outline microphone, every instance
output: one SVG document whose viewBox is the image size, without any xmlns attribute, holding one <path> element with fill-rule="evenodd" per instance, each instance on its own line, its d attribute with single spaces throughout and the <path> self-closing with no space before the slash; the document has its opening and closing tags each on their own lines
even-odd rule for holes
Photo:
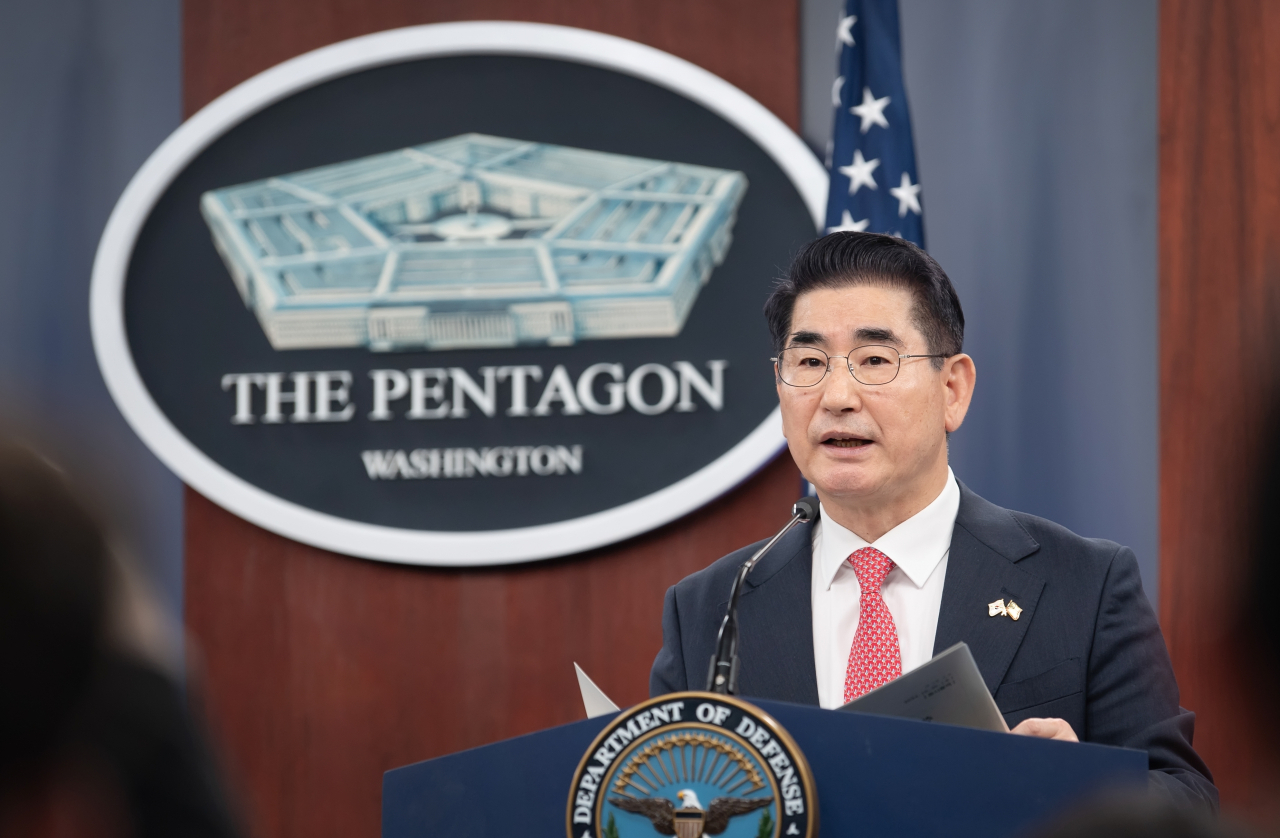
<svg viewBox="0 0 1280 838">
<path fill-rule="evenodd" d="M 736 694 L 739 662 L 737 653 L 738 635 L 737 608 L 741 587 L 748 574 L 765 554 L 787 533 L 799 523 L 813 520 L 818 514 L 819 505 L 817 497 L 803 497 L 793 505 L 793 516 L 780 531 L 742 565 L 734 580 L 726 613 L 718 634 L 716 652 L 711 658 L 706 691 L 727 695 Z"/>
</svg>

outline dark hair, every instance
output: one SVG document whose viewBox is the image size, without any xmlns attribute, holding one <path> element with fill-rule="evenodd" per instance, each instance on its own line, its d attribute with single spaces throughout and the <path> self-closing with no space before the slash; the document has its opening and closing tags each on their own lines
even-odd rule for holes
<svg viewBox="0 0 1280 838">
<path fill-rule="evenodd" d="M 0 690 L 0 792 L 6 780 L 29 773 L 29 766 L 45 758 L 57 745 L 73 711 L 87 693 L 98 652 L 106 605 L 107 546 L 101 529 L 60 473 L 32 450 L 0 439 L 0 672 L 4 673 L 5 688 Z"/>
<path fill-rule="evenodd" d="M 1246 834 L 1228 824 L 1221 823 L 1201 805 L 1176 804 L 1155 794 L 1113 791 L 1072 807 L 1049 823 L 1028 834 L 1034 838 L 1242 838 Z"/>
<path fill-rule="evenodd" d="M 930 354 L 955 355 L 963 350 L 964 318 L 959 299 L 947 275 L 934 259 L 914 244 L 893 236 L 868 233 L 836 232 L 810 242 L 795 257 L 786 278 L 778 283 L 763 307 L 776 351 L 785 348 L 791 328 L 791 320 L 796 299 L 807 291 L 865 285 L 877 285 L 908 290 L 914 297 L 913 320 L 924 337 Z M 934 367 L 941 369 L 941 359 L 934 359 Z"/>
</svg>

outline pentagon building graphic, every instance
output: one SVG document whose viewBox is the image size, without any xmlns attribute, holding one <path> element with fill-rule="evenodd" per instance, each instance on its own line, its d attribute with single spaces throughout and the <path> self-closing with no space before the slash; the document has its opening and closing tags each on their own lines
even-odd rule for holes
<svg viewBox="0 0 1280 838">
<path fill-rule="evenodd" d="M 275 349 L 368 346 L 371 350 L 470 348 L 538 344 L 562 345 L 585 339 L 678 335 L 702 286 L 728 251 L 736 212 L 748 185 L 743 173 L 496 137 L 472 134 L 205 193 L 200 204 L 216 245 L 246 305 L 253 310 Z"/>
</svg>

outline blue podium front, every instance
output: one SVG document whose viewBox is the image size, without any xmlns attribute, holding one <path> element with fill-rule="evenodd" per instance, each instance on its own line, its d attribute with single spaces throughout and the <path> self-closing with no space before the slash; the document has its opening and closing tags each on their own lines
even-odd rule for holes
<svg viewBox="0 0 1280 838">
<path fill-rule="evenodd" d="M 1103 790 L 1142 789 L 1147 781 L 1147 756 L 1144 752 L 1086 744 L 1066 743 L 761 700 L 751 702 L 783 725 L 804 753 L 816 781 L 821 836 L 970 836 L 988 838 L 1016 835 Z M 435 836 L 566 838 L 566 810 L 574 773 L 594 739 L 613 719 L 607 715 L 388 771 L 383 780 L 382 831 L 384 838 Z"/>
</svg>

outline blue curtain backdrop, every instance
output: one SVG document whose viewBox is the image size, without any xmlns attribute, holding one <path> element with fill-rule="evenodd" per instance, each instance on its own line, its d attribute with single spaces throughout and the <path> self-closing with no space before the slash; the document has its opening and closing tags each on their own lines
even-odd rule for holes
<svg viewBox="0 0 1280 838">
<path fill-rule="evenodd" d="M 33 440 L 98 498 L 123 547 L 137 558 L 163 601 L 176 616 L 181 607 L 182 491 L 180 482 L 155 459 L 131 431 L 109 397 L 92 351 L 88 314 L 88 286 L 95 248 L 110 211 L 132 174 L 181 120 L 181 0 L 41 0 L 0 3 L 0 421 Z"/>
<path fill-rule="evenodd" d="M 974 404 L 963 428 L 952 439 L 952 464 L 959 478 L 991 501 L 1052 519 L 1083 535 L 1129 544 L 1138 555 L 1148 596 L 1155 600 L 1157 575 L 1157 309 L 1156 286 L 1157 75 L 1157 0 L 900 0 L 905 82 L 912 116 L 928 247 L 955 282 L 967 315 L 966 348 L 976 359 L 978 378 Z M 835 34 L 840 0 L 803 0 L 804 64 L 804 134 L 819 152 L 829 137 Z"/>
</svg>

